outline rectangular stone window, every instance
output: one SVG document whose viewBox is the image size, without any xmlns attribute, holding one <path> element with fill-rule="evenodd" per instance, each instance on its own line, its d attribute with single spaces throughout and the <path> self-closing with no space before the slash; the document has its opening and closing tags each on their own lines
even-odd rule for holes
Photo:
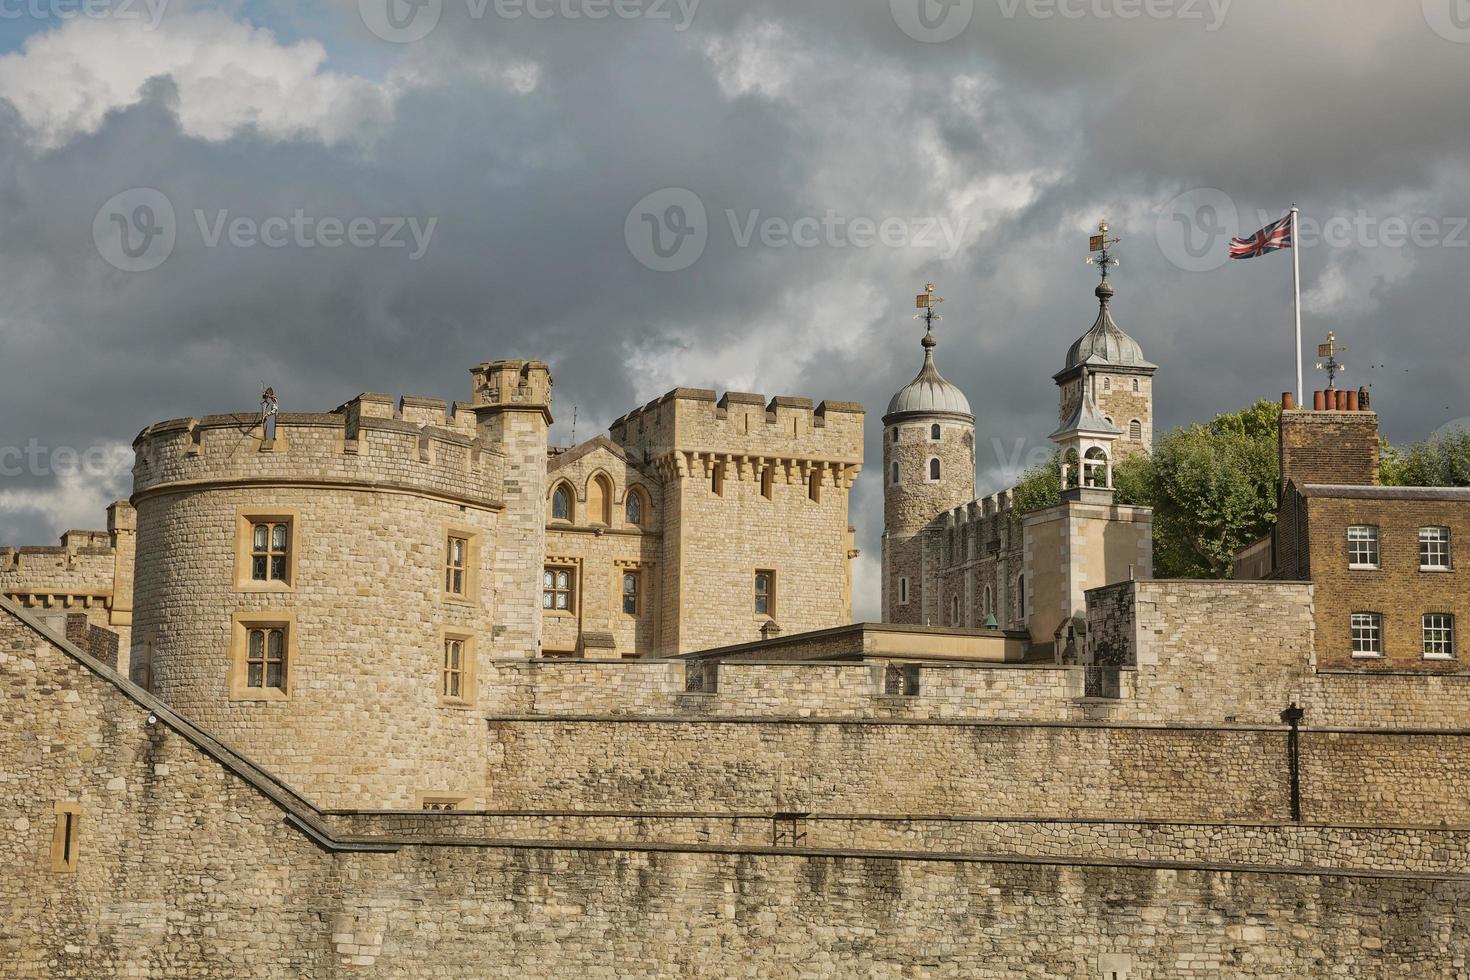
<svg viewBox="0 0 1470 980">
<path fill-rule="evenodd" d="M 462 810 L 468 801 L 463 797 L 441 796 L 430 796 L 426 795 L 421 797 L 421 810 L 425 812 L 452 812 Z"/>
<path fill-rule="evenodd" d="M 1353 526 L 1348 528 L 1348 556 L 1350 569 L 1368 570 L 1380 568 L 1379 528 L 1375 526 Z"/>
<path fill-rule="evenodd" d="M 711 489 L 714 494 L 720 496 L 724 496 L 725 484 L 725 462 L 712 463 L 710 471 Z"/>
<path fill-rule="evenodd" d="M 1359 658 L 1377 658 L 1383 656 L 1383 640 L 1382 617 L 1380 613 L 1353 613 L 1351 619 L 1352 656 Z"/>
<path fill-rule="evenodd" d="M 299 524 L 293 511 L 245 512 L 237 514 L 235 577 L 235 589 L 242 592 L 290 592 L 296 584 Z"/>
<path fill-rule="evenodd" d="M 760 492 L 763 497 L 768 500 L 773 499 L 774 467 L 768 464 L 761 470 L 760 487 Z"/>
<path fill-rule="evenodd" d="M 286 627 L 257 628 L 248 630 L 246 665 L 246 687 L 254 689 L 272 689 L 284 691 L 287 662 L 286 645 Z"/>
<path fill-rule="evenodd" d="M 638 571 L 624 570 L 622 577 L 622 610 L 625 615 L 636 616 L 641 613 L 641 575 Z"/>
<path fill-rule="evenodd" d="M 69 802 L 57 802 L 54 806 L 56 820 L 51 849 L 51 871 L 61 873 L 71 873 L 76 871 L 78 858 L 80 807 L 79 803 Z"/>
<path fill-rule="evenodd" d="M 278 582 L 289 583 L 289 561 L 291 530 L 288 522 L 265 522 L 251 524 L 251 579 L 256 582 Z"/>
<path fill-rule="evenodd" d="M 907 604 L 909 601 L 909 581 L 907 577 L 900 577 L 899 582 L 899 604 Z"/>
<path fill-rule="evenodd" d="M 1455 657 L 1455 619 L 1453 615 L 1440 613 L 1424 614 L 1423 621 L 1423 654 L 1425 659 L 1449 660 Z"/>
<path fill-rule="evenodd" d="M 1450 529 L 1445 527 L 1426 527 L 1419 530 L 1420 569 L 1427 571 L 1446 571 L 1451 569 Z"/>
<path fill-rule="evenodd" d="M 547 567 L 543 573 L 543 610 L 555 612 L 571 612 L 574 608 L 576 577 L 575 569 L 568 567 Z"/>
<path fill-rule="evenodd" d="M 467 590 L 467 575 L 469 544 L 468 538 L 451 535 L 447 538 L 445 577 L 445 591 L 452 596 L 465 597 Z"/>
<path fill-rule="evenodd" d="M 776 584 L 776 576 L 774 570 L 756 570 L 754 580 L 754 610 L 756 615 L 770 617 L 775 616 Z"/>
<path fill-rule="evenodd" d="M 295 658 L 292 617 L 288 614 L 274 613 L 239 613 L 234 619 L 231 647 L 230 698 L 234 701 L 269 701 L 286 699 L 290 692 L 292 666 Z"/>
<path fill-rule="evenodd" d="M 467 700 L 466 694 L 467 688 L 466 640 L 458 637 L 447 637 L 444 643 L 443 659 L 441 673 L 441 696 L 448 700 L 461 701 Z"/>
</svg>

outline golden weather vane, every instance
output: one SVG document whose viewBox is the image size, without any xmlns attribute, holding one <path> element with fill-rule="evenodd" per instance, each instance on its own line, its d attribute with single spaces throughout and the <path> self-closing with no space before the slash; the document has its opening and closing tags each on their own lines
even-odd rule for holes
<svg viewBox="0 0 1470 980">
<path fill-rule="evenodd" d="M 1102 279 L 1106 281 L 1109 275 L 1109 269 L 1120 264 L 1118 260 L 1112 256 L 1112 247 L 1121 243 L 1121 238 L 1108 238 L 1109 227 L 1108 222 L 1104 221 L 1099 224 L 1099 233 L 1090 237 L 1089 242 L 1089 251 L 1096 254 L 1088 256 L 1087 264 L 1100 266 Z"/>
<path fill-rule="evenodd" d="M 1348 346 L 1337 344 L 1335 333 L 1329 332 L 1326 343 L 1318 345 L 1318 357 L 1326 359 L 1325 363 L 1317 363 L 1317 370 L 1325 370 L 1328 375 L 1328 390 L 1335 390 L 1335 381 L 1338 374 L 1346 371 L 1348 367 L 1337 360 L 1337 356 L 1348 351 Z"/>
<path fill-rule="evenodd" d="M 916 297 L 916 308 L 924 311 L 914 315 L 913 319 L 925 321 L 928 334 L 932 334 L 932 327 L 935 322 L 943 320 L 943 317 L 936 312 L 937 305 L 944 302 L 944 298 L 935 296 L 935 285 L 930 281 L 926 286 L 925 292 Z"/>
</svg>

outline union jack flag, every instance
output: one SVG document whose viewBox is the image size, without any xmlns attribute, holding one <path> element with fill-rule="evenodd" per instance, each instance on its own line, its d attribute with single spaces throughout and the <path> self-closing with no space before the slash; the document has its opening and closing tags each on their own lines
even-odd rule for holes
<svg viewBox="0 0 1470 980">
<path fill-rule="evenodd" d="M 1229 250 L 1231 259 L 1245 259 L 1261 256 L 1269 252 L 1293 247 L 1291 214 L 1267 226 L 1248 238 L 1234 238 L 1230 243 Z"/>
</svg>

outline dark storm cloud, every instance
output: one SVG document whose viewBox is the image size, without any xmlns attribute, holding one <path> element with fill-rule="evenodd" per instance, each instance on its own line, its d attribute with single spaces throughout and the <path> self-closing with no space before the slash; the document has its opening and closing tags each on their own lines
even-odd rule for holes
<svg viewBox="0 0 1470 980">
<path fill-rule="evenodd" d="M 368 72 L 377 96 L 332 95 L 355 124 L 345 134 L 244 127 L 206 139 L 180 107 L 198 81 L 158 79 L 141 102 L 114 110 L 100 125 L 44 147 L 11 110 L 0 121 L 0 271 L 7 303 L 1 318 L 0 446 L 114 446 L 155 419 L 253 407 L 261 380 L 274 384 L 288 410 L 325 410 L 363 389 L 465 398 L 468 366 L 490 357 L 537 356 L 553 362 L 561 440 L 575 404 L 583 437 L 672 383 L 859 400 L 869 408 L 869 475 L 859 481 L 854 516 L 866 554 L 878 554 L 878 423 L 888 398 L 919 366 L 911 296 L 931 277 L 947 298 L 939 355 L 943 373 L 966 389 L 978 414 L 980 489 L 999 489 L 1010 466 L 1044 450 L 1056 416 L 1051 374 L 1096 312 L 1082 239 L 1102 216 L 1124 237 L 1115 314 L 1160 366 L 1156 405 L 1162 429 L 1290 388 L 1289 258 L 1283 255 L 1199 273 L 1177 268 L 1154 240 L 1161 213 L 1180 191 L 1218 187 L 1241 209 L 1243 224 L 1297 202 L 1307 214 L 1452 218 L 1470 209 L 1465 167 L 1469 47 L 1434 33 L 1416 3 L 1340 2 L 1194 4 L 1224 19 L 1099 17 L 1122 6 L 1091 0 L 1046 17 L 1047 5 L 978 0 L 965 30 L 946 44 L 920 44 L 900 30 L 888 2 L 702 2 L 686 31 L 667 21 L 474 18 L 467 0 L 445 0 L 437 29 L 416 44 L 384 44 L 365 28 L 355 0 L 316 20 L 337 72 Z M 1354 345 L 1355 383 L 1372 382 L 1391 437 L 1412 439 L 1470 411 L 1465 379 L 1464 248 L 1370 245 L 1359 236 L 1347 246 L 1303 250 L 1307 287 L 1320 289 L 1308 333 L 1334 329 Z M 274 216 L 437 220 L 421 259 L 395 248 L 208 247 L 193 212 L 263 221 Z M 957 254 L 930 247 L 741 247 L 726 216 L 942 219 L 970 230 Z M 102 260 L 93 241 L 93 217 L 110 196 L 139 186 L 163 192 L 177 211 L 177 242 L 167 261 L 150 272 L 122 273 Z M 700 260 L 682 272 L 653 273 L 630 255 L 623 228 L 635 201 L 667 187 L 690 189 L 708 209 L 710 242 Z M 71 492 L 44 466 L 4 477 L 0 540 L 47 540 L 60 528 L 43 492 Z"/>
</svg>

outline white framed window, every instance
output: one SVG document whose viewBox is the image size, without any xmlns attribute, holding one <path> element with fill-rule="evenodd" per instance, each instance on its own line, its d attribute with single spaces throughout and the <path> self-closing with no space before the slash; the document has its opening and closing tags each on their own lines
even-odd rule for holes
<svg viewBox="0 0 1470 980">
<path fill-rule="evenodd" d="M 1447 570 L 1451 569 L 1450 529 L 1446 527 L 1428 527 L 1419 529 L 1420 570 Z"/>
<path fill-rule="evenodd" d="M 1453 659 L 1455 655 L 1455 623 L 1453 614 L 1431 613 L 1423 616 L 1423 654 L 1425 659 L 1435 659 L 1442 660 Z"/>
<path fill-rule="evenodd" d="M 1356 658 L 1375 658 L 1383 656 L 1382 616 L 1378 613 L 1353 613 L 1351 619 L 1352 654 Z"/>
<path fill-rule="evenodd" d="M 1376 569 L 1380 567 L 1380 555 L 1379 528 L 1375 526 L 1353 526 L 1348 528 L 1348 553 L 1350 569 Z"/>
</svg>

